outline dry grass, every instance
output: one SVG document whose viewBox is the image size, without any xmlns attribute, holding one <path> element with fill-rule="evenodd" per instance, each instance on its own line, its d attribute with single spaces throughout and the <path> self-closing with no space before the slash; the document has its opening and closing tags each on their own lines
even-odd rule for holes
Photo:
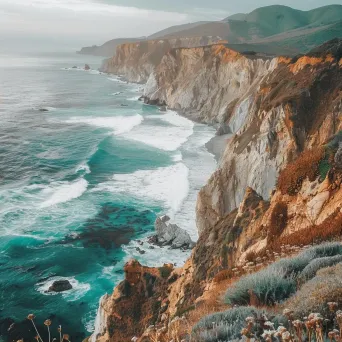
<svg viewBox="0 0 342 342">
<path fill-rule="evenodd" d="M 319 173 L 319 165 L 324 156 L 324 149 L 322 147 L 312 150 L 307 150 L 302 153 L 294 162 L 288 164 L 282 171 L 279 176 L 277 185 L 282 194 L 287 194 L 293 196 L 297 194 L 301 187 L 304 180 L 307 178 L 311 181 L 313 181 L 318 177 Z"/>
<path fill-rule="evenodd" d="M 325 241 L 331 240 L 340 237 L 342 234 L 342 215 L 338 208 L 335 213 L 334 213 L 323 222 L 318 225 L 314 225 L 305 229 L 298 231 L 288 236 L 282 237 L 275 242 L 270 248 L 276 250 L 279 246 L 284 245 L 305 245 L 316 244 Z"/>
</svg>

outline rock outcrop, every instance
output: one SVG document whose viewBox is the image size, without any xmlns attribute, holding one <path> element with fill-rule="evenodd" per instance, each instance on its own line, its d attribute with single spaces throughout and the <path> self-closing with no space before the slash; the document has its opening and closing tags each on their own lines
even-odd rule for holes
<svg viewBox="0 0 342 342">
<path fill-rule="evenodd" d="M 191 38 L 168 39 L 144 41 L 119 45 L 116 49 L 115 57 L 105 60 L 100 70 L 106 72 L 121 75 L 130 82 L 141 83 L 145 83 L 155 68 L 159 65 L 164 55 L 174 48 L 185 47 L 192 47 L 206 45 L 214 43 L 220 40 L 220 37 L 195 37 Z"/>
<path fill-rule="evenodd" d="M 56 280 L 58 281 L 54 281 L 52 285 L 49 287 L 48 292 L 62 292 L 67 291 L 71 289 L 72 289 L 72 287 L 71 283 L 67 280 Z"/>
<path fill-rule="evenodd" d="M 120 291 L 119 302 L 111 301 L 112 318 L 118 313 L 122 325 L 115 323 L 116 331 L 106 337 L 108 341 L 129 341 L 134 336 L 146 336 L 139 341 L 151 341 L 141 327 L 152 324 L 159 330 L 169 331 L 169 323 L 173 317 L 192 311 L 204 315 L 208 297 L 213 296 L 217 299 L 220 281 L 230 282 L 233 276 L 243 274 L 246 263 L 252 262 L 255 267 L 259 265 L 256 260 L 270 260 L 270 255 L 280 255 L 285 245 L 295 249 L 303 246 L 340 237 L 342 233 L 342 177 L 340 144 L 342 140 L 342 46 L 340 39 L 308 55 L 292 59 L 286 58 L 264 59 L 252 58 L 233 52 L 222 45 L 190 49 L 174 49 L 165 55 L 150 76 L 145 92 L 145 99 L 164 103 L 170 108 L 176 109 L 190 117 L 204 122 L 222 124 L 233 132 L 233 136 L 227 144 L 218 169 L 199 193 L 197 205 L 197 223 L 200 235 L 190 258 L 182 268 L 161 270 L 154 268 L 145 268 L 136 262 L 128 266 L 125 281 L 116 288 L 111 298 Z M 127 284 L 134 284 L 134 290 L 123 294 L 123 289 L 130 288 Z M 114 324 L 107 318 L 106 326 L 108 332 Z M 132 316 L 133 305 L 140 315 Z M 129 323 L 125 317 L 133 317 Z M 147 298 L 155 300 L 154 305 Z"/>
<path fill-rule="evenodd" d="M 193 248 L 194 244 L 188 232 L 181 228 L 175 224 L 169 223 L 170 219 L 167 215 L 156 218 L 155 225 L 154 224 L 157 235 L 150 239 L 152 243 L 155 239 L 155 243 L 164 246 L 169 245 L 173 248 L 183 248 L 187 249 L 189 248 Z"/>
</svg>

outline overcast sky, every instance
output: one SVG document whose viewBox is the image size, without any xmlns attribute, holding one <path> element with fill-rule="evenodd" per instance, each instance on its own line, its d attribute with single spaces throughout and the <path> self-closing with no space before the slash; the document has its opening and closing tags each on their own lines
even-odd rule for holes
<svg viewBox="0 0 342 342">
<path fill-rule="evenodd" d="M 276 3 L 290 6 L 299 9 L 306 10 L 332 3 L 322 0 L 277 0 L 259 0 L 256 5 L 256 0 L 241 0 L 237 1 L 225 0 L 0 0 L 0 43 L 3 47 L 10 43 L 15 44 L 19 41 L 26 46 L 30 46 L 42 44 L 51 45 L 63 43 L 65 46 L 77 48 L 85 45 L 100 44 L 110 39 L 118 37 L 137 37 L 149 35 L 161 29 L 174 25 L 202 20 L 219 20 L 231 14 L 242 12 L 249 12 L 258 7 L 269 5 Z M 342 4 L 342 0 L 334 0 L 334 4 Z"/>
</svg>

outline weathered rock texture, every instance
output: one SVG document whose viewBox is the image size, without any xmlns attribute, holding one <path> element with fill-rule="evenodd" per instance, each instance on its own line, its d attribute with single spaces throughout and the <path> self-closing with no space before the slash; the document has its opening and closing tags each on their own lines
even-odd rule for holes
<svg viewBox="0 0 342 342">
<path fill-rule="evenodd" d="M 340 162 L 341 157 L 342 127 L 342 47 L 341 40 L 336 40 L 305 56 L 293 59 L 279 58 L 272 60 L 250 59 L 220 46 L 173 50 L 166 54 L 150 78 L 145 94 L 147 98 L 165 102 L 168 106 L 182 110 L 185 114 L 203 121 L 221 123 L 230 128 L 234 135 L 228 143 L 219 167 L 199 194 L 197 206 L 197 220 L 200 236 L 190 258 L 182 268 L 163 273 L 165 278 L 155 277 L 147 283 L 144 276 L 136 277 L 147 270 L 138 264 L 139 271 L 126 272 L 126 280 L 116 288 L 113 296 L 128 283 L 134 283 L 134 292 L 118 296 L 126 305 L 114 303 L 112 307 L 113 317 L 118 312 L 125 327 L 132 326 L 126 331 L 115 322 L 116 332 L 107 334 L 107 341 L 129 341 L 134 335 L 141 336 L 149 323 L 167 327 L 169 320 L 186 312 L 197 310 L 197 306 L 218 279 L 231 276 L 234 268 L 239 267 L 252 258 L 264 257 L 268 250 L 279 251 L 282 244 L 295 245 L 305 245 L 342 237 L 342 172 Z M 153 284 L 153 294 L 158 300 L 148 295 L 147 284 Z M 113 324 L 109 318 L 106 323 L 107 332 L 111 331 Z M 134 316 L 130 310 L 133 305 L 140 315 Z M 148 269 L 148 274 L 155 274 L 159 269 Z M 133 319 L 127 324 L 125 316 Z M 153 340 L 144 337 L 141 341 Z"/>
<path fill-rule="evenodd" d="M 166 215 L 161 217 L 157 217 L 155 224 L 155 230 L 157 235 L 152 238 L 151 241 L 156 240 L 155 242 L 163 246 L 169 245 L 173 248 L 193 248 L 194 244 L 188 232 L 178 226 L 178 225 L 170 223 L 170 218 Z"/>
<path fill-rule="evenodd" d="M 107 60 L 105 60 L 101 68 L 101 71 L 112 73 L 124 76 L 129 82 L 145 83 L 157 65 L 158 66 L 163 56 L 173 48 L 188 47 L 192 47 L 206 45 L 214 43 L 220 40 L 220 37 L 195 37 L 191 38 L 168 39 L 144 41 L 119 45 L 116 49 L 115 56 Z"/>
</svg>

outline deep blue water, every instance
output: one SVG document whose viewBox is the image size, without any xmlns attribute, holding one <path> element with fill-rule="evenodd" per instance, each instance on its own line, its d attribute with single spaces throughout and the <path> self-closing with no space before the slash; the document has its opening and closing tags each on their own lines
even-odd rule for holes
<svg viewBox="0 0 342 342">
<path fill-rule="evenodd" d="M 124 83 L 116 77 L 98 73 L 100 58 L 69 55 L 63 56 L 0 56 L 2 67 L 0 75 L 0 321 L 9 323 L 8 317 L 20 323 L 30 313 L 35 313 L 38 322 L 52 317 L 54 332 L 60 323 L 73 341 L 80 341 L 92 331 L 99 299 L 103 294 L 112 292 L 113 287 L 123 278 L 122 267 L 127 258 L 135 257 L 146 263 L 153 265 L 169 262 L 183 263 L 187 253 L 157 248 L 151 251 L 146 244 L 142 247 L 146 252 L 143 256 L 136 250 L 138 238 L 144 240 L 152 231 L 156 215 L 167 213 L 196 239 L 194 212 L 197 193 L 215 167 L 214 159 L 203 146 L 213 135 L 213 129 L 189 121 L 173 112 L 159 113 L 157 108 L 145 105 L 137 100 L 142 91 L 141 86 Z M 59 294 L 52 295 L 45 292 L 54 280 L 60 278 L 69 279 L 73 286 L 72 290 Z M 85 62 L 91 65 L 92 71 L 80 70 Z M 80 69 L 72 69 L 75 64 Z M 40 111 L 43 107 L 49 111 Z"/>
</svg>

